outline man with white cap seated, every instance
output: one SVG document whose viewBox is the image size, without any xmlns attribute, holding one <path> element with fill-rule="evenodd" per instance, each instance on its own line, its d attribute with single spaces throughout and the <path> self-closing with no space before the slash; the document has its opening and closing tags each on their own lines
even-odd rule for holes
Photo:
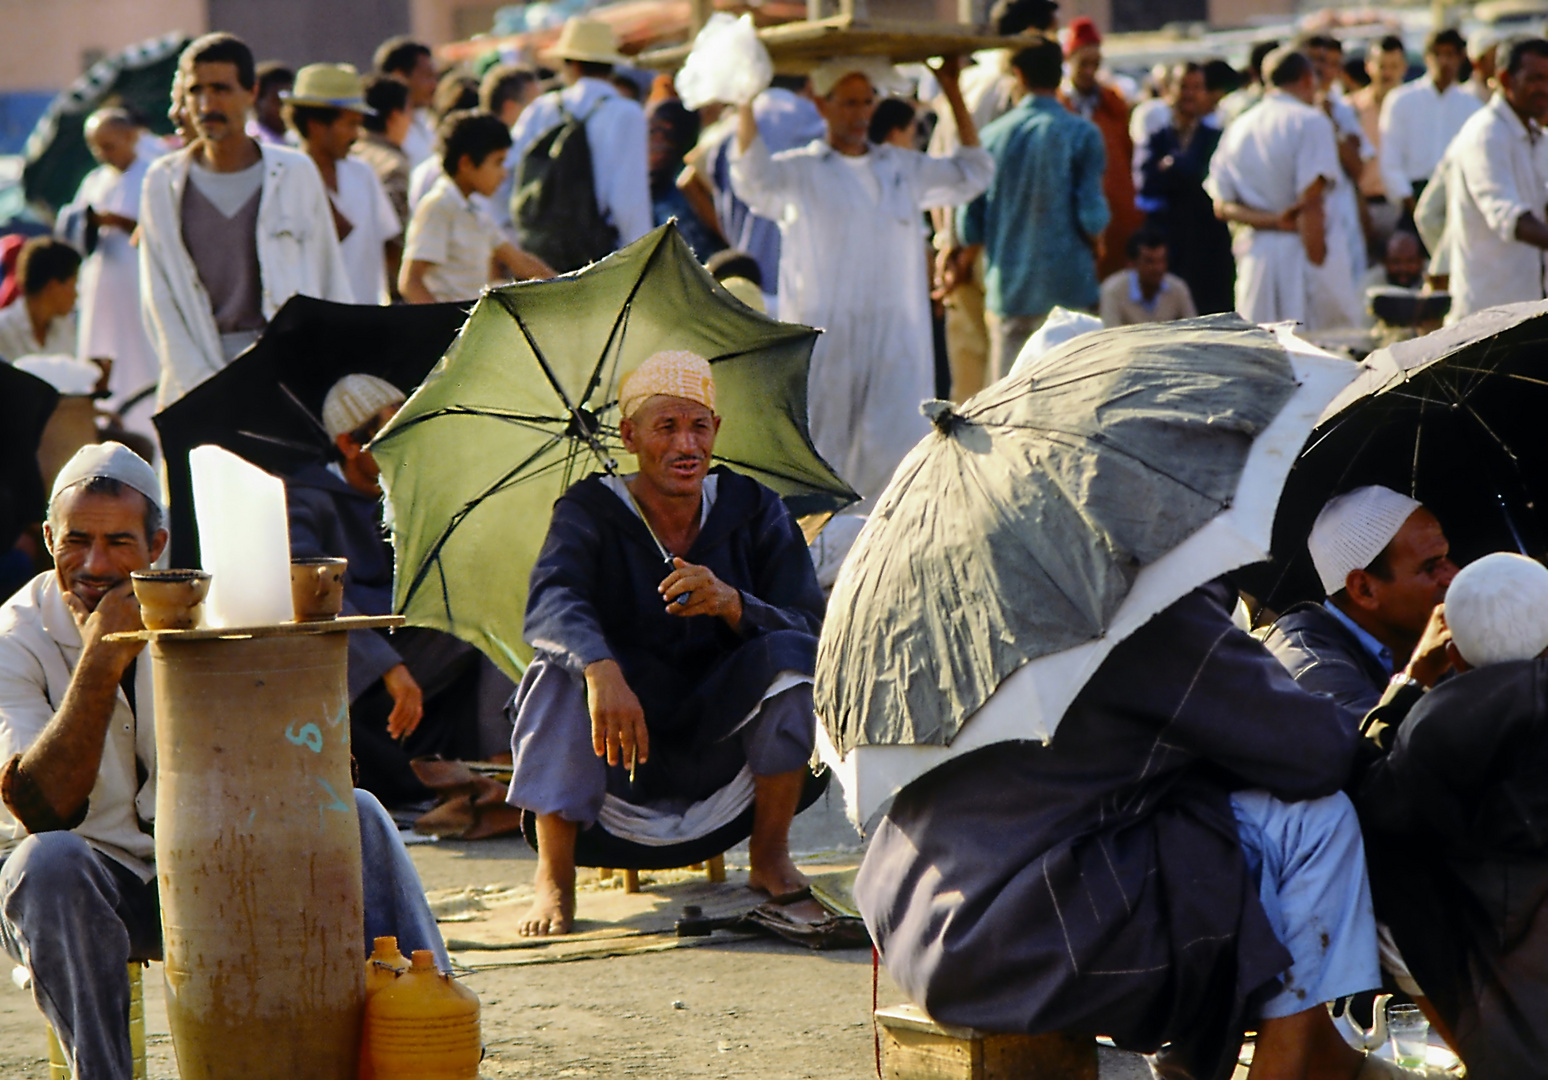
<svg viewBox="0 0 1548 1080">
<path fill-rule="evenodd" d="M 1357 790 L 1377 916 L 1387 923 L 1411 970 L 1474 1080 L 1542 1076 L 1548 1055 L 1548 791 L 1548 658 L 1548 570 L 1531 558 L 1501 552 L 1477 560 L 1455 576 L 1445 602 L 1449 657 L 1458 675 L 1416 699 L 1385 706 L 1377 715 L 1389 725 L 1372 733 L 1388 753 L 1368 768 Z"/>
<path fill-rule="evenodd" d="M 161 935 L 152 831 L 156 776 L 155 709 L 150 663 L 140 660 L 141 643 L 107 643 L 108 634 L 142 629 L 129 575 L 150 566 L 167 544 L 157 478 L 151 467 L 126 447 L 112 442 L 85 446 L 62 468 L 53 486 L 44 533 L 56 567 L 36 577 L 0 607 L 0 946 L 32 974 L 34 999 L 63 1045 L 73 1076 L 81 1080 L 120 1080 L 131 1075 L 128 961 L 160 957 Z M 365 918 L 362 957 L 375 935 L 397 934 L 401 947 L 435 949 L 443 969 L 449 966 L 442 941 L 395 825 L 372 796 L 357 790 L 364 873 Z"/>
<path fill-rule="evenodd" d="M 725 467 L 710 468 L 719 419 L 710 365 L 692 352 L 664 352 L 653 355 L 625 379 L 620 390 L 621 440 L 639 465 L 633 476 L 595 474 L 573 485 L 556 503 L 550 529 L 532 574 L 523 635 L 536 651 L 515 699 L 514 773 L 507 801 L 536 813 L 538 849 L 537 898 L 521 932 L 534 935 L 568 933 L 575 915 L 575 848 L 578 832 L 599 823 L 611 835 L 649 845 L 708 836 L 753 807 L 749 885 L 779 899 L 799 894 L 806 882 L 789 857 L 788 836 L 816 734 L 810 684 L 824 603 L 801 531 L 774 491 Z"/>
<path fill-rule="evenodd" d="M 352 747 L 359 770 L 359 785 L 392 807 L 422 802 L 432 796 L 409 765 L 412 757 L 438 754 L 451 759 L 481 759 L 506 750 L 511 732 L 503 711 L 515 686 L 468 643 L 436 629 L 409 627 L 390 634 L 373 631 L 350 633 L 348 669 Z M 366 447 L 404 402 L 405 393 L 388 381 L 368 374 L 354 373 L 337 380 L 323 401 L 322 422 L 337 451 L 334 462 L 305 465 L 286 479 L 292 557 L 330 556 L 347 558 L 344 614 L 382 615 L 392 613 L 393 553 L 384 533 L 378 465 Z M 495 805 L 499 807 L 498 790 L 489 791 Z M 461 820 L 464 829 L 477 823 Z"/>
<path fill-rule="evenodd" d="M 780 318 L 825 329 L 812 354 L 808 399 L 810 431 L 818 452 L 868 501 L 879 496 L 901 459 L 929 429 L 918 405 L 934 395 L 929 272 L 921 249 L 921 215 L 925 209 L 963 205 L 989 187 L 995 165 L 980 143 L 957 83 L 960 61 L 947 58 L 936 71 L 940 85 L 955 114 L 961 145 L 948 156 L 934 157 L 912 150 L 868 143 L 868 128 L 880 94 L 894 90 L 902 80 L 893 66 L 877 57 L 843 57 L 824 62 L 810 77 L 828 132 L 827 139 L 773 155 L 761 137 L 752 106 L 740 108 L 735 152 L 730 172 L 735 193 L 754 213 L 780 224 L 778 307 Z"/>
<path fill-rule="evenodd" d="M 1356 726 L 1379 701 L 1389 681 L 1431 687 L 1448 670 L 1445 624 L 1439 606 L 1457 569 L 1449 556 L 1449 544 L 1436 517 L 1416 500 L 1373 484 L 1331 498 L 1316 518 L 1306 544 L 1328 599 L 1323 604 L 1301 604 L 1287 610 L 1273 625 L 1263 642 L 1304 689 L 1335 699 Z"/>
</svg>

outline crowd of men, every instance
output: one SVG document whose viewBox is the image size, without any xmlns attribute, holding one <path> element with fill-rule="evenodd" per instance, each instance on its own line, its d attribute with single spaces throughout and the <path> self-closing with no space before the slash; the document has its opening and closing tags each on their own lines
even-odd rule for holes
<svg viewBox="0 0 1548 1080">
<path fill-rule="evenodd" d="M 366 77 L 347 64 L 260 65 L 240 39 L 216 32 L 186 48 L 172 90 L 170 145 L 116 107 L 92 115 L 86 135 L 99 164 L 59 216 L 59 235 L 23 248 L 12 305 L 0 310 L 0 355 L 100 357 L 115 407 L 153 390 L 163 408 L 228 366 L 296 294 L 355 304 L 473 302 L 489 284 L 572 272 L 675 218 L 692 249 L 741 302 L 823 330 L 809 369 L 809 426 L 816 448 L 869 501 L 928 427 L 917 406 L 937 393 L 937 327 L 956 399 L 1003 377 L 1057 307 L 1119 325 L 1235 310 L 1257 322 L 1296 320 L 1312 331 L 1360 325 L 1365 287 L 1450 288 L 1453 315 L 1544 295 L 1548 176 L 1537 154 L 1548 105 L 1548 41 L 1533 36 L 1474 46 L 1443 30 L 1425 44 L 1425 76 L 1409 83 L 1403 42 L 1384 37 L 1356 64 L 1326 35 L 1255 48 L 1246 87 L 1219 61 L 1153 72 L 1155 96 L 1133 105 L 1104 74 L 1101 35 L 1088 19 L 1057 29 L 1049 0 L 1005 0 L 994 16 L 1012 48 L 930 69 L 938 101 L 877 57 L 836 57 L 738 107 L 688 111 L 667 79 L 633 82 L 607 23 L 575 17 L 537 67 L 438 72 L 430 48 L 408 39 L 385 42 Z M 1218 584 L 1191 594 L 1114 651 L 1048 746 L 1015 745 L 911 784 L 875 831 L 856 896 L 897 981 L 940 1019 L 988 1029 L 1099 1031 L 1150 1050 L 1176 1075 L 1223 1076 L 1245 1028 L 1260 1032 L 1254 1073 L 1291 1077 L 1395 1075 L 1340 1043 L 1322 1004 L 1392 982 L 1422 1004 L 1478 1076 L 1526 1075 L 1542 1057 L 1536 923 L 1537 903 L 1501 883 L 1539 833 L 1522 739 L 1539 714 L 1530 661 L 1548 648 L 1548 571 L 1492 556 L 1458 575 L 1438 521 L 1400 493 L 1367 487 L 1330 501 L 1307 540 L 1327 601 L 1285 612 L 1261 644 L 1231 624 L 1232 597 Z M 410 758 L 511 755 L 514 780 L 492 800 L 531 813 L 540 849 L 537 898 L 523 931 L 548 936 L 573 927 L 577 852 L 593 829 L 660 848 L 750 820 L 752 885 L 784 904 L 810 903 L 787 846 L 816 732 L 810 691 L 823 597 L 802 533 L 772 491 L 710 461 L 720 427 L 713 372 L 703 357 L 666 349 L 620 385 L 620 432 L 640 471 L 580 481 L 559 501 L 532 580 L 525 632 L 537 655 L 517 688 L 467 645 L 437 631 L 353 635 L 348 677 L 367 861 L 367 924 L 439 945 L 382 803 L 424 809 L 432 790 Z M 119 442 L 87 446 L 59 472 L 37 537 L 53 568 L 23 577 L 0 613 L 0 792 L 13 828 L 0 846 L 0 944 L 33 972 L 41 1002 L 82 1080 L 126 1074 L 124 961 L 155 952 L 150 666 L 105 635 L 138 624 L 127 575 L 154 562 L 167 542 L 152 430 L 126 423 Z M 319 418 L 336 453 L 287 477 L 292 551 L 349 558 L 348 611 L 386 612 L 393 573 L 371 441 L 405 401 L 402 388 L 359 372 L 332 387 Z M 1466 783 L 1438 767 L 1474 721 L 1507 731 L 1473 747 Z M 1414 846 L 1440 855 L 1412 905 Z M 1465 687 L 1511 700 L 1481 720 Z M 1481 778 L 1502 776 L 1513 799 L 1495 799 Z M 1424 809 L 1443 788 L 1455 818 Z"/>
</svg>

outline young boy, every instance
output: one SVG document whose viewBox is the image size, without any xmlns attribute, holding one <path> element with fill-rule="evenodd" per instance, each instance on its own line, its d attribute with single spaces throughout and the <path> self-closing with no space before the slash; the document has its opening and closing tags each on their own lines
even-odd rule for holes
<svg viewBox="0 0 1548 1080">
<path fill-rule="evenodd" d="M 472 194 L 492 195 L 506 176 L 505 156 L 512 143 L 508 129 L 492 113 L 462 111 L 449 114 L 441 126 L 442 162 L 445 171 L 414 211 L 408 231 L 399 284 L 402 297 L 412 304 L 475 299 L 491 281 L 552 277 L 555 272 L 541 260 L 519 249 L 469 201 Z"/>
<path fill-rule="evenodd" d="M 77 299 L 77 281 L 82 260 L 80 254 L 66 242 L 39 236 L 22 246 L 15 273 L 23 295 L 6 309 L 0 309 L 0 359 L 13 361 L 34 354 L 62 354 L 74 356 L 76 352 L 76 321 L 74 313 Z"/>
</svg>

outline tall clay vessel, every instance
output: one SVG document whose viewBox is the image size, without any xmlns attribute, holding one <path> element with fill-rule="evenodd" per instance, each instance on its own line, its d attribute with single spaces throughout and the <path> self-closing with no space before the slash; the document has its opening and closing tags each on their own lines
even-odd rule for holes
<svg viewBox="0 0 1548 1080">
<path fill-rule="evenodd" d="M 362 882 L 359 824 L 351 788 L 345 632 L 202 640 L 163 636 L 151 644 L 157 707 L 158 784 L 155 832 L 164 939 L 168 1014 L 181 1080 L 354 1080 L 360 1052 L 360 1026 L 364 999 Z"/>
</svg>

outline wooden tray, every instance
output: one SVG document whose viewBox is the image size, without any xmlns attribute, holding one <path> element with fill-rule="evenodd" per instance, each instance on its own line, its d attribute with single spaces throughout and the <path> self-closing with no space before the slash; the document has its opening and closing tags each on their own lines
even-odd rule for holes
<svg viewBox="0 0 1548 1080">
<path fill-rule="evenodd" d="M 893 63 L 911 63 L 948 55 L 962 55 L 986 49 L 1012 48 L 1029 44 L 1031 37 L 1003 37 L 969 25 L 930 21 L 871 19 L 842 15 L 822 20 L 794 22 L 760 29 L 757 34 L 769 51 L 777 72 L 784 74 L 806 74 L 832 57 L 858 55 L 888 57 Z M 643 52 L 633 59 L 638 66 L 671 70 L 683 65 L 692 45 Z"/>
<path fill-rule="evenodd" d="M 107 642 L 148 641 L 190 641 L 308 635 L 349 631 L 394 628 L 404 625 L 406 617 L 399 615 L 380 616 L 344 616 L 329 620 L 321 620 L 301 623 L 295 622 L 248 627 L 202 628 L 178 630 L 145 630 L 110 634 L 103 639 Z"/>
</svg>

